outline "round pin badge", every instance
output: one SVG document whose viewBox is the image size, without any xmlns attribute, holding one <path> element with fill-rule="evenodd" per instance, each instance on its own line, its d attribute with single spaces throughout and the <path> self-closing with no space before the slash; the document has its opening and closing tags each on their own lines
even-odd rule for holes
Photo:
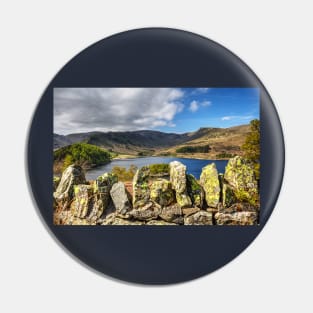
<svg viewBox="0 0 313 313">
<path fill-rule="evenodd" d="M 28 139 L 28 166 L 29 180 L 35 201 L 46 225 L 65 249 L 89 267 L 101 273 L 124 281 L 147 284 L 169 284 L 191 280 L 219 269 L 240 254 L 260 233 L 271 214 L 280 191 L 284 169 L 284 143 L 280 121 L 274 105 L 266 89 L 250 68 L 229 50 L 215 42 L 195 34 L 179 30 L 160 28 L 148 28 L 123 32 L 100 41 L 85 49 L 66 64 L 51 81 L 41 98 L 33 117 Z"/>
</svg>

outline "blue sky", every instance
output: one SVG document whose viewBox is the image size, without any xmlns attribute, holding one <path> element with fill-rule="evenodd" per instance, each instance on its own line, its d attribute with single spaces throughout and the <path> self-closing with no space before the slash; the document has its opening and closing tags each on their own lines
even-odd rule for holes
<svg viewBox="0 0 313 313">
<path fill-rule="evenodd" d="M 238 125 L 247 124 L 253 119 L 258 118 L 259 120 L 259 88 L 183 88 L 184 95 L 180 101 L 183 103 L 184 109 L 180 112 L 176 114 L 172 121 L 177 126 L 173 127 L 165 126 L 158 129 L 162 131 L 171 132 L 175 127 L 175 132 L 184 132 L 193 131 L 201 127 L 220 127 L 224 128 Z"/>
<path fill-rule="evenodd" d="M 130 131 L 147 129 L 178 133 L 194 131 L 202 127 L 220 127 L 224 128 L 249 123 L 252 119 L 259 118 L 259 89 L 255 88 L 54 88 L 54 132 L 60 134 L 95 131 Z"/>
</svg>

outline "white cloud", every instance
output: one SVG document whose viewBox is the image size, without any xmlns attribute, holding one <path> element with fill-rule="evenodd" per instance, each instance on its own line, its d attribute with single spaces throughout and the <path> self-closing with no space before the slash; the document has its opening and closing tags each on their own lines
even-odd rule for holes
<svg viewBox="0 0 313 313">
<path fill-rule="evenodd" d="M 225 116 L 221 118 L 222 121 L 226 121 L 235 119 L 239 119 L 244 120 L 253 118 L 254 117 L 249 115 L 245 116 L 236 115 L 232 116 Z"/>
<path fill-rule="evenodd" d="M 198 102 L 194 100 L 190 103 L 189 110 L 192 112 L 196 112 L 198 110 L 199 106 Z"/>
<path fill-rule="evenodd" d="M 206 93 L 211 89 L 209 88 L 196 88 L 194 91 L 194 93 Z"/>
<path fill-rule="evenodd" d="M 212 104 L 211 101 L 204 101 L 200 103 L 202 105 L 200 106 L 206 107 L 210 106 Z"/>
<path fill-rule="evenodd" d="M 94 131 L 123 131 L 128 130 L 151 129 L 162 126 L 176 127 L 173 121 L 176 114 L 182 111 L 184 107 L 181 101 L 184 95 L 183 90 L 176 88 L 54 88 L 54 132 L 61 134 Z"/>
<path fill-rule="evenodd" d="M 192 112 L 196 112 L 199 108 L 200 106 L 205 107 L 207 107 L 211 105 L 212 104 L 211 101 L 203 101 L 199 102 L 199 101 L 194 100 L 190 103 L 189 108 L 189 110 Z"/>
</svg>

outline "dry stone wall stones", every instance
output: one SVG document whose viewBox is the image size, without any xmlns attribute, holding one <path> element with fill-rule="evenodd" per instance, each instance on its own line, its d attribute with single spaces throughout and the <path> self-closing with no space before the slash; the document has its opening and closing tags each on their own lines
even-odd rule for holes
<svg viewBox="0 0 313 313">
<path fill-rule="evenodd" d="M 104 173 L 104 174 L 100 176 L 94 181 L 94 186 L 93 184 L 94 189 L 94 193 L 96 196 L 97 200 L 101 200 L 102 202 L 104 211 L 107 207 L 109 203 L 110 199 L 110 191 L 113 185 L 114 184 L 118 182 L 118 179 L 116 175 L 111 173 Z"/>
<path fill-rule="evenodd" d="M 217 207 L 218 204 L 220 199 L 220 184 L 218 176 L 218 173 L 216 168 L 215 163 L 213 163 L 208 165 L 203 168 L 200 177 L 200 183 L 204 189 L 205 197 L 206 202 L 209 207 L 213 207 L 213 208 Z"/>
<path fill-rule="evenodd" d="M 83 170 L 80 166 L 76 165 L 69 165 L 63 173 L 60 181 L 55 192 L 54 193 L 54 197 L 55 199 L 64 209 L 68 207 L 74 195 L 74 185 L 85 184 L 86 182 L 85 176 Z"/>
<path fill-rule="evenodd" d="M 202 187 L 198 182 L 194 176 L 190 174 L 188 174 L 186 175 L 187 183 L 187 191 L 191 199 L 192 203 L 192 205 L 197 207 L 202 208 L 203 204 L 204 196 L 204 192 Z"/>
<path fill-rule="evenodd" d="M 81 218 L 85 218 L 90 210 L 92 206 L 92 202 L 93 192 L 92 186 L 88 185 L 84 185 L 80 184 L 82 185 L 76 185 L 74 186 L 74 190 L 75 200 L 72 206 L 72 212 L 73 216 Z"/>
<path fill-rule="evenodd" d="M 172 188 L 175 190 L 176 194 L 176 200 L 179 205 L 183 208 L 184 207 L 189 207 L 193 204 L 187 192 L 186 168 L 186 166 L 181 163 L 177 161 L 174 161 L 169 163 L 170 169 L 170 180 L 172 184 Z"/>
<path fill-rule="evenodd" d="M 146 225 L 153 226 L 161 226 L 165 225 L 165 226 L 167 225 L 176 226 L 179 224 L 164 221 L 162 220 L 150 220 L 152 221 L 148 221 L 146 224 Z"/>
<path fill-rule="evenodd" d="M 159 215 L 161 212 L 161 207 L 158 205 L 157 205 L 151 201 L 150 201 L 141 207 L 137 208 L 135 208 L 129 212 L 129 215 L 133 217 L 134 219 L 146 221 L 153 219 L 157 219 Z"/>
<path fill-rule="evenodd" d="M 191 207 L 193 208 L 183 208 L 182 211 L 183 215 L 185 215 L 185 217 L 189 217 L 188 216 L 200 211 L 200 208 L 196 207 Z"/>
<path fill-rule="evenodd" d="M 127 212 L 131 210 L 130 196 L 129 195 L 126 189 L 124 184 L 122 182 L 118 182 L 113 185 L 110 191 L 110 193 L 112 200 L 117 212 L 121 214 L 126 214 Z"/>
<path fill-rule="evenodd" d="M 184 218 L 184 224 L 187 225 L 213 225 L 213 218 L 212 213 L 210 213 L 202 210 L 194 214 Z"/>
<path fill-rule="evenodd" d="M 226 213 L 216 213 L 215 216 L 216 224 L 219 225 L 242 225 L 240 226 L 247 225 L 256 225 L 257 223 L 257 213 L 255 212 L 243 211 L 244 212 Z"/>
<path fill-rule="evenodd" d="M 167 206 L 174 202 L 175 200 L 175 195 L 171 184 L 168 180 L 162 179 L 158 179 L 152 182 L 150 189 L 150 199 L 155 202 L 156 202 L 162 206 Z"/>
<path fill-rule="evenodd" d="M 163 207 L 159 216 L 164 220 L 168 222 L 176 222 L 179 224 L 183 222 L 183 220 L 179 217 L 182 217 L 182 210 L 180 206 L 176 203 L 169 206 Z"/>
<path fill-rule="evenodd" d="M 135 207 L 139 203 L 143 204 L 144 203 L 149 200 L 150 195 L 149 184 L 148 186 L 149 180 L 150 170 L 149 166 L 143 166 L 142 168 L 138 169 L 133 179 L 133 206 Z"/>
<path fill-rule="evenodd" d="M 258 185 L 255 176 L 253 165 L 243 158 L 239 156 L 230 159 L 225 169 L 225 173 L 224 178 L 230 186 L 234 192 L 237 202 L 247 202 L 253 205 L 258 205 L 259 203 Z"/>
</svg>

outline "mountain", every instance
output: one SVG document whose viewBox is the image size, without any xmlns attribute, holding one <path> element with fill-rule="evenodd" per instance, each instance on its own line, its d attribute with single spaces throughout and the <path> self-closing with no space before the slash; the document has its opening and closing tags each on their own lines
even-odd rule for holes
<svg viewBox="0 0 313 313">
<path fill-rule="evenodd" d="M 57 149 L 62 147 L 65 146 L 72 144 L 72 142 L 67 136 L 55 134 L 54 133 L 53 138 L 54 149 Z"/>
<path fill-rule="evenodd" d="M 54 134 L 54 149 L 75 143 L 82 142 L 98 146 L 117 153 L 135 155 L 139 154 L 144 155 L 153 155 L 172 154 L 177 153 L 176 150 L 182 147 L 189 146 L 195 147 L 209 145 L 209 152 L 214 153 L 222 152 L 233 153 L 237 153 L 242 145 L 249 130 L 249 124 L 228 128 L 201 128 L 194 132 L 179 134 L 148 130 L 117 132 L 94 132 L 70 134 L 65 136 L 63 135 Z"/>
</svg>

